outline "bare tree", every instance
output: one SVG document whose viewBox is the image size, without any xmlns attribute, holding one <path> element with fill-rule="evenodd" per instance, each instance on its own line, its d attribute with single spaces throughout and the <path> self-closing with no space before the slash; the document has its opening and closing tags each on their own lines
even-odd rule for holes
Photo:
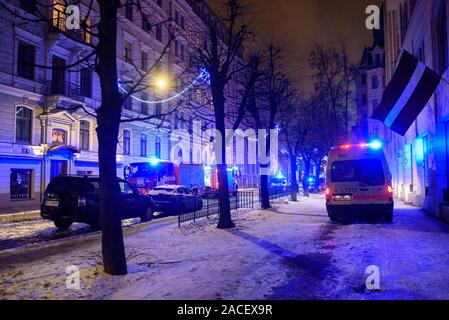
<svg viewBox="0 0 449 320">
<path fill-rule="evenodd" d="M 226 16 L 220 21 L 210 20 L 208 24 L 208 29 L 202 46 L 199 50 L 198 56 L 199 62 L 203 67 L 207 68 L 210 74 L 210 85 L 213 102 L 215 126 L 216 130 L 222 137 L 221 141 L 218 141 L 215 149 L 217 162 L 219 191 L 218 189 L 220 213 L 219 217 L 218 228 L 225 229 L 234 227 L 230 211 L 229 188 L 227 179 L 226 148 L 226 86 L 236 75 L 240 70 L 238 63 L 239 58 L 243 58 L 243 49 L 242 45 L 244 41 L 252 36 L 247 26 L 242 20 L 245 13 L 245 8 L 238 0 L 230 0 L 225 3 Z"/>
<path fill-rule="evenodd" d="M 266 53 L 264 60 L 264 68 L 262 68 L 264 75 L 260 81 L 253 95 L 252 103 L 249 109 L 254 119 L 256 129 L 262 129 L 275 130 L 277 126 L 278 117 L 281 107 L 292 95 L 291 87 L 287 78 L 282 72 L 280 67 L 282 58 L 280 49 L 276 47 L 272 44 L 268 44 L 265 49 Z M 261 205 L 263 209 L 271 208 L 269 196 L 269 171 L 271 163 L 260 163 L 261 171 L 261 181 L 260 185 Z M 270 160 L 271 146 L 271 138 L 269 133 L 266 139 L 259 139 L 259 145 L 262 141 L 266 141 L 266 157 Z"/>
<path fill-rule="evenodd" d="M 307 140 L 310 136 L 310 134 L 313 129 L 313 124 L 310 119 L 312 113 L 313 105 L 307 101 L 300 101 L 297 97 L 292 96 L 284 103 L 280 112 L 280 123 L 282 142 L 285 154 L 288 158 L 290 163 L 291 179 L 290 183 L 291 187 L 291 201 L 297 201 L 297 195 L 299 187 L 296 175 L 298 166 L 298 161 L 301 155 L 301 151 Z"/>
<path fill-rule="evenodd" d="M 36 1 L 36 17 L 32 18 L 24 15 L 6 1 L 0 0 L 0 8 L 29 23 L 38 24 L 45 24 L 65 37 L 81 45 L 83 49 L 78 60 L 72 64 L 61 67 L 76 73 L 76 67 L 90 68 L 96 72 L 100 80 L 102 102 L 96 110 L 88 110 L 82 107 L 89 114 L 96 117 L 97 127 L 100 182 L 100 217 L 102 233 L 102 253 L 105 272 L 112 275 L 123 275 L 127 273 L 127 267 L 121 223 L 117 200 L 120 190 L 116 174 L 116 157 L 120 122 L 127 122 L 159 119 L 162 123 L 166 116 L 174 112 L 174 108 L 162 114 L 130 119 L 122 118 L 122 107 L 126 99 L 142 90 L 151 89 L 145 84 L 152 72 L 167 53 L 174 35 L 170 34 L 164 49 L 155 63 L 146 70 L 141 71 L 136 68 L 135 81 L 124 83 L 128 89 L 124 92 L 119 89 L 119 77 L 117 67 L 117 35 L 119 16 L 119 10 L 124 6 L 131 6 L 136 8 L 149 28 L 159 24 L 163 24 L 167 21 L 156 21 L 152 24 L 148 21 L 140 0 L 129 1 L 125 3 L 121 1 L 79 0 L 73 3 L 63 0 L 49 4 L 44 1 Z M 84 10 L 80 25 L 81 34 L 87 35 L 91 40 L 87 42 L 86 37 L 81 38 L 75 33 L 58 24 L 52 19 L 53 12 L 57 11 L 64 16 L 65 12 L 60 12 L 70 4 L 83 5 Z M 50 69 L 55 67 L 43 65 L 34 65 L 37 67 Z"/>
<path fill-rule="evenodd" d="M 353 111 L 351 110 L 353 98 L 353 74 L 351 64 L 348 58 L 344 44 L 341 50 L 333 48 L 325 48 L 318 45 L 310 52 L 309 64 L 315 72 L 315 91 L 328 106 L 326 113 L 329 118 L 333 120 L 331 123 L 333 134 L 331 138 L 333 144 L 340 143 L 341 141 L 349 139 L 350 129 L 350 124 Z"/>
</svg>

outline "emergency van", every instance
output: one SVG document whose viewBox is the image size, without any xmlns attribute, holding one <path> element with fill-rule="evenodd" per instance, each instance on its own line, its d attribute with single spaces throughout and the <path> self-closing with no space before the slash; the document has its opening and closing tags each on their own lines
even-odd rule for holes
<svg viewBox="0 0 449 320">
<path fill-rule="evenodd" d="M 326 205 L 329 217 L 331 221 L 337 221 L 352 217 L 357 218 L 368 214 L 383 218 L 388 222 L 393 221 L 393 212 L 394 206 L 392 182 L 392 178 L 386 158 L 383 149 L 383 144 L 379 141 L 375 141 L 370 143 L 365 143 L 352 145 L 348 144 L 332 148 L 329 154 L 326 170 L 326 186 L 325 190 L 326 198 Z"/>
</svg>

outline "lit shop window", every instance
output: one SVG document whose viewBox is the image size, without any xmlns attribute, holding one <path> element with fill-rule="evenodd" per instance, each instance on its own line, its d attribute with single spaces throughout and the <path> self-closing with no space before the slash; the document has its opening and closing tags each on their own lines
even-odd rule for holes
<svg viewBox="0 0 449 320">
<path fill-rule="evenodd" d="M 31 199 L 32 181 L 32 169 L 11 169 L 10 178 L 10 199 L 14 200 L 27 199 Z"/>
</svg>

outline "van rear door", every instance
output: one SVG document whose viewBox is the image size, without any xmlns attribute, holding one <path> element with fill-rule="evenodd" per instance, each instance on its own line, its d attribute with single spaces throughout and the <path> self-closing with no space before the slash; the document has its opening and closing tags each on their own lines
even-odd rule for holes
<svg viewBox="0 0 449 320">
<path fill-rule="evenodd" d="M 386 181 L 383 165 L 381 159 L 358 159 L 356 160 L 345 160 L 333 162 L 331 166 L 331 182 L 334 187 L 333 191 L 335 195 L 349 195 L 353 197 L 353 200 L 374 200 L 384 193 L 383 191 Z"/>
</svg>

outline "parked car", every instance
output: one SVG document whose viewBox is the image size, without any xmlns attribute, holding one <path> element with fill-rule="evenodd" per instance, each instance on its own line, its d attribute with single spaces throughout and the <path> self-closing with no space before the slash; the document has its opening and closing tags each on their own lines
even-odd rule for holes
<svg viewBox="0 0 449 320">
<path fill-rule="evenodd" d="M 41 214 L 42 218 L 53 221 L 56 227 L 60 229 L 67 229 L 75 222 L 90 224 L 95 230 L 99 228 L 101 224 L 99 210 L 100 193 L 99 192 L 99 177 L 87 176 L 59 176 L 52 179 L 45 191 L 43 201 L 41 205 Z M 136 218 L 140 218 L 142 222 L 148 221 L 152 219 L 153 207 L 152 199 L 146 196 L 142 196 L 125 180 L 119 179 L 119 184 L 121 191 L 118 201 L 119 211 L 122 219 Z"/>
<path fill-rule="evenodd" d="M 173 214 L 180 214 L 192 212 L 196 211 L 201 210 L 203 206 L 203 202 L 199 195 L 188 188 L 180 185 L 164 185 L 154 188 L 149 194 L 153 200 L 154 206 L 154 210 L 157 211 Z"/>
</svg>

